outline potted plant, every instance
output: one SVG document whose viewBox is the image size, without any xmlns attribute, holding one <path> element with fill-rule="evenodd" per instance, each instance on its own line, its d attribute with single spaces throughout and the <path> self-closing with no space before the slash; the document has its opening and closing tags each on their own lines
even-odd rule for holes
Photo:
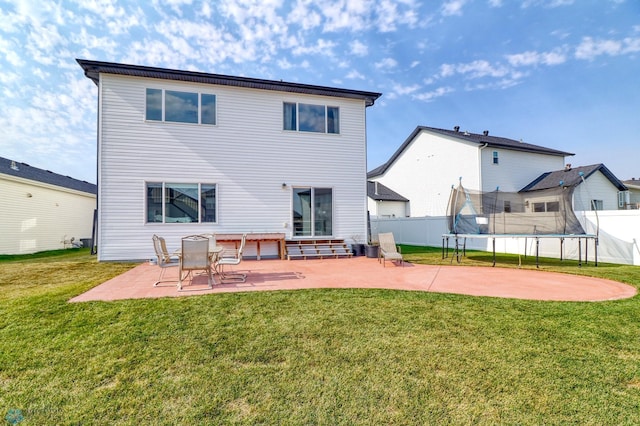
<svg viewBox="0 0 640 426">
<path fill-rule="evenodd" d="M 366 257 L 371 258 L 377 258 L 379 253 L 379 242 L 377 241 L 372 241 L 366 245 L 365 249 L 366 253 Z"/>
</svg>

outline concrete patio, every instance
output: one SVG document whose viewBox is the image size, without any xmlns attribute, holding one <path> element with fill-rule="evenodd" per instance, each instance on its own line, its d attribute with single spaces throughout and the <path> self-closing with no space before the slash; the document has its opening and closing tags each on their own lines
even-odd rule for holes
<svg viewBox="0 0 640 426">
<path fill-rule="evenodd" d="M 602 301 L 628 298 L 636 295 L 636 289 L 629 285 L 609 280 L 533 270 L 462 266 L 419 265 L 406 263 L 404 267 L 387 262 L 385 267 L 375 259 L 363 257 L 356 257 L 347 259 L 297 260 L 243 260 L 236 270 L 248 273 L 246 283 L 220 284 L 216 275 L 214 289 L 208 289 L 206 276 L 196 276 L 192 283 L 187 282 L 182 292 L 174 285 L 154 287 L 160 271 L 158 266 L 144 263 L 72 299 L 71 302 L 106 301 L 143 298 L 176 297 L 232 292 L 291 290 L 318 288 L 356 288 L 387 289 L 462 294 L 466 295 L 553 301 Z M 166 269 L 165 279 L 178 278 L 178 267 Z"/>
</svg>

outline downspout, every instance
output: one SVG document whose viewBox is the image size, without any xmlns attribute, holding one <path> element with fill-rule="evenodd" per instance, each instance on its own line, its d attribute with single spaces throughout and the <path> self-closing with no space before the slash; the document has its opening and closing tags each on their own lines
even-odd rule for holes
<svg viewBox="0 0 640 426">
<path fill-rule="evenodd" d="M 482 171 L 482 155 L 481 151 L 489 145 L 485 141 L 484 145 L 479 147 L 479 156 L 478 160 L 479 170 L 479 191 L 483 191 Z"/>
</svg>

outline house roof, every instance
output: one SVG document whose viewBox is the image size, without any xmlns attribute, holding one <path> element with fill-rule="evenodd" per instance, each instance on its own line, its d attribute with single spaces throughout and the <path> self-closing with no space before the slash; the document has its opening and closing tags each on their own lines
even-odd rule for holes
<svg viewBox="0 0 640 426">
<path fill-rule="evenodd" d="M 636 178 L 631 178 L 633 179 L 625 180 L 622 182 L 626 185 L 624 186 L 630 187 L 634 189 L 640 189 L 640 179 Z"/>
<path fill-rule="evenodd" d="M 0 174 L 8 175 L 42 183 L 48 184 L 93 194 L 97 194 L 97 186 L 93 184 L 49 171 L 30 166 L 29 164 L 19 162 L 0 157 Z"/>
<path fill-rule="evenodd" d="M 492 136 L 485 132 L 482 134 L 476 134 L 463 131 L 459 131 L 459 128 L 452 130 L 441 129 L 423 126 L 418 126 L 391 157 L 386 163 L 368 172 L 367 177 L 375 177 L 384 174 L 387 170 L 410 144 L 420 132 L 424 131 L 431 133 L 455 138 L 459 140 L 476 144 L 480 146 L 487 144 L 488 147 L 536 153 L 559 156 L 571 156 L 575 154 L 557 150 L 502 137 Z"/>
<path fill-rule="evenodd" d="M 84 70 L 85 76 L 89 78 L 97 85 L 100 73 L 182 81 L 210 84 L 232 86 L 263 90 L 281 91 L 286 92 L 358 99 L 364 100 L 366 106 L 372 106 L 381 93 L 311 85 L 288 82 L 241 77 L 207 73 L 124 64 L 78 59 L 75 59 Z"/>
<path fill-rule="evenodd" d="M 603 164 L 596 164 L 592 165 L 572 168 L 568 165 L 565 169 L 544 173 L 522 189 L 520 192 L 525 192 L 561 187 L 573 187 L 582 183 L 582 178 L 586 179 L 590 176 L 599 171 L 619 190 L 623 191 L 627 190 L 626 186 Z"/>
<path fill-rule="evenodd" d="M 395 201 L 408 202 L 409 200 L 392 190 L 380 183 L 376 182 L 368 181 L 367 184 L 367 196 L 377 201 Z"/>
</svg>

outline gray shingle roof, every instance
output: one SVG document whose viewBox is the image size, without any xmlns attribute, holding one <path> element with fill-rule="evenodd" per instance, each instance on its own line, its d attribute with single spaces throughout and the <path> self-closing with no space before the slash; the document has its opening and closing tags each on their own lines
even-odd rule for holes
<svg viewBox="0 0 640 426">
<path fill-rule="evenodd" d="M 381 93 L 311 85 L 279 81 L 196 72 L 134 65 L 76 59 L 79 65 L 83 68 L 85 75 L 97 85 L 100 73 L 183 81 L 220 85 L 235 86 L 256 89 L 289 92 L 365 100 L 365 106 L 372 106 Z"/>
<path fill-rule="evenodd" d="M 392 190 L 378 182 L 367 181 L 367 196 L 377 201 L 398 201 L 405 202 L 410 201 L 404 197 Z"/>
<path fill-rule="evenodd" d="M 593 165 L 570 168 L 544 173 L 522 189 L 520 192 L 525 192 L 561 187 L 573 187 L 582 183 L 582 178 L 586 179 L 599 170 L 618 190 L 623 191 L 627 190 L 626 186 L 607 168 L 602 163 Z"/>
<path fill-rule="evenodd" d="M 486 143 L 488 147 L 552 155 L 559 156 L 571 156 L 575 154 L 558 150 L 501 137 L 494 136 L 487 134 L 476 134 L 463 131 L 440 129 L 423 126 L 418 126 L 391 157 L 386 163 L 370 171 L 367 175 L 369 178 L 378 176 L 384 174 L 386 171 L 414 139 L 421 131 L 433 133 L 458 139 L 464 141 L 474 143 L 480 146 Z"/>
<path fill-rule="evenodd" d="M 8 175 L 43 183 L 93 194 L 97 194 L 97 186 L 93 184 L 49 171 L 33 167 L 27 164 L 14 161 L 0 157 L 0 174 Z"/>
</svg>

